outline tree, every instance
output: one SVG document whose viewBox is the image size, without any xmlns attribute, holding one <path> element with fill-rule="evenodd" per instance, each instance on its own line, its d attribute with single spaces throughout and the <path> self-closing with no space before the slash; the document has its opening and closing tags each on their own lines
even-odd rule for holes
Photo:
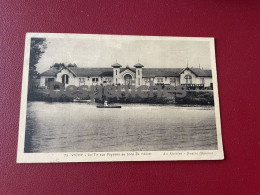
<svg viewBox="0 0 260 195">
<path fill-rule="evenodd" d="M 69 63 L 67 66 L 68 67 L 77 67 L 77 66 L 74 62 L 74 64 Z"/>
<path fill-rule="evenodd" d="M 30 56 L 29 67 L 29 82 L 34 78 L 39 76 L 39 74 L 37 70 L 35 69 L 37 68 L 36 65 L 37 65 L 39 61 L 42 56 L 42 55 L 45 51 L 47 47 L 46 39 L 44 38 L 31 38 Z"/>
<path fill-rule="evenodd" d="M 58 70 L 62 68 L 63 67 L 65 67 L 65 64 L 63 63 L 57 63 L 53 64 L 50 68 L 56 68 Z"/>
</svg>

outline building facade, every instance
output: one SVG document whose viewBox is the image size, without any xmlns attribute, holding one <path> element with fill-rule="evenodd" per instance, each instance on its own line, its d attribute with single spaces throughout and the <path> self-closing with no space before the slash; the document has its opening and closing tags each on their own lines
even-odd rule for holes
<svg viewBox="0 0 260 195">
<path fill-rule="evenodd" d="M 131 68 L 127 65 L 124 69 L 120 64 L 117 63 L 112 65 L 112 68 L 89 68 L 69 67 L 65 66 L 59 67 L 52 67 L 48 70 L 42 73 L 40 79 L 40 86 L 48 88 L 50 81 L 56 81 L 64 84 L 65 87 L 69 85 L 81 86 L 82 85 L 129 85 L 138 87 L 142 85 L 170 85 L 175 86 L 184 85 L 190 87 L 201 87 L 199 88 L 208 87 L 213 87 L 212 82 L 212 75 L 211 70 L 209 70 L 198 68 L 155 68 L 145 68 L 142 64 L 138 63 Z"/>
</svg>

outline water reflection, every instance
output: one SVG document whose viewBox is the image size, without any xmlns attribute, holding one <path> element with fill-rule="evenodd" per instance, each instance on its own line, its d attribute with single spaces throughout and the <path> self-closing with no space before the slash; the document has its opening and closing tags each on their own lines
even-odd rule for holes
<svg viewBox="0 0 260 195">
<path fill-rule="evenodd" d="M 203 106 L 199 107 L 180 107 L 172 105 L 160 105 L 128 104 L 122 105 L 122 109 L 98 109 L 95 105 L 91 105 L 83 103 L 62 103 L 28 102 L 26 126 L 25 152 L 92 152 L 121 151 L 149 151 L 168 150 L 217 149 L 217 142 L 214 107 Z"/>
</svg>

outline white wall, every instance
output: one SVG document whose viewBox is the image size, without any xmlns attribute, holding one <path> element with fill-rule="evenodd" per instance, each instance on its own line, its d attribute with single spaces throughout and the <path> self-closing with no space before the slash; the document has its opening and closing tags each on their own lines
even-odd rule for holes
<svg viewBox="0 0 260 195">
<path fill-rule="evenodd" d="M 47 77 L 45 76 L 41 76 L 40 81 L 40 86 L 43 87 L 45 86 L 45 80 Z"/>
<path fill-rule="evenodd" d="M 186 79 L 184 78 L 187 74 L 191 75 L 192 79 L 192 84 L 203 84 L 203 78 L 204 78 L 204 87 L 209 87 L 210 85 L 211 82 L 212 84 L 212 78 L 210 77 L 202 77 L 198 77 L 189 70 L 185 70 L 180 76 L 180 84 L 186 84 Z"/>
<path fill-rule="evenodd" d="M 205 81 L 204 87 L 209 87 L 212 82 L 212 78 L 210 77 L 204 77 L 204 83 Z"/>
<path fill-rule="evenodd" d="M 136 75 L 136 80 L 135 84 L 137 87 L 143 85 L 142 72 L 142 68 L 136 68 L 136 72 L 135 77 Z"/>
<path fill-rule="evenodd" d="M 101 83 L 104 85 L 112 85 L 113 83 L 113 77 L 104 77 L 101 79 Z M 104 81 L 107 81 L 105 84 Z"/>
<path fill-rule="evenodd" d="M 120 76 L 121 78 L 120 73 L 120 68 L 113 68 L 113 82 L 114 84 L 118 83 L 116 84 L 120 83 Z"/>
<path fill-rule="evenodd" d="M 153 79 L 155 78 L 142 78 L 142 81 L 143 85 L 150 86 L 151 82 L 152 82 L 153 85 Z M 146 81 L 147 79 L 147 83 Z"/>
<path fill-rule="evenodd" d="M 69 76 L 69 80 L 68 84 L 65 84 L 65 87 L 69 85 L 73 85 L 77 86 L 78 84 L 76 81 L 75 77 L 71 72 L 64 68 L 64 69 L 61 70 L 57 75 L 56 81 L 62 83 L 62 75 L 67 74 Z"/>
<path fill-rule="evenodd" d="M 180 84 L 186 84 L 186 79 L 184 77 L 189 74 L 192 78 L 192 84 L 202 84 L 201 81 L 202 80 L 189 70 L 185 70 L 181 75 L 180 73 Z"/>
<path fill-rule="evenodd" d="M 176 86 L 180 85 L 180 81 L 179 77 L 156 77 L 154 79 L 154 84 L 164 83 L 165 85 L 169 85 Z M 158 82 L 158 78 L 164 79 L 163 80 L 162 82 Z M 176 83 L 175 81 L 175 83 L 170 81 L 172 80 L 170 79 L 174 79 L 175 78 Z"/>
<path fill-rule="evenodd" d="M 102 77 L 102 78 L 98 76 L 98 77 L 75 77 L 75 86 L 80 86 L 85 85 L 89 86 L 94 85 L 102 85 L 100 84 L 106 85 L 112 85 L 113 83 L 113 77 Z M 98 82 L 94 82 L 93 83 L 92 78 L 98 78 Z M 80 79 L 82 79 L 80 78 L 85 79 L 85 82 L 80 82 Z M 107 83 L 105 83 L 107 84 L 103 83 L 103 81 L 107 81 Z"/>
</svg>

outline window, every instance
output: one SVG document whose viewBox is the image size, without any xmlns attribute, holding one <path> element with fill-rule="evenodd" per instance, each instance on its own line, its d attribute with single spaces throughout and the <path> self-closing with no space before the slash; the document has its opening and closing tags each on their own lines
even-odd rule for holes
<svg viewBox="0 0 260 195">
<path fill-rule="evenodd" d="M 92 78 L 92 82 L 98 82 L 98 78 Z"/>
<path fill-rule="evenodd" d="M 138 78 L 138 85 L 140 85 L 140 78 Z"/>
<path fill-rule="evenodd" d="M 104 79 L 103 83 L 107 83 L 111 84 L 112 80 L 112 78 L 104 78 Z"/>
<path fill-rule="evenodd" d="M 176 82 L 176 78 L 170 78 L 170 83 L 175 83 Z"/>
<path fill-rule="evenodd" d="M 116 85 L 117 83 L 117 77 L 116 79 Z"/>
<path fill-rule="evenodd" d="M 138 70 L 138 75 L 140 75 L 140 70 Z"/>
<path fill-rule="evenodd" d="M 104 77 L 103 79 L 103 83 L 106 83 L 111 84 L 112 80 L 112 78 Z"/>
<path fill-rule="evenodd" d="M 157 78 L 157 83 L 163 83 L 163 78 Z"/>
<path fill-rule="evenodd" d="M 85 81 L 85 78 L 79 78 L 79 82 L 82 83 L 86 82 Z"/>
<path fill-rule="evenodd" d="M 116 71 L 116 76 L 117 74 L 117 69 Z"/>
<path fill-rule="evenodd" d="M 144 79 L 145 83 L 149 83 L 150 82 L 150 78 L 146 78 Z"/>
<path fill-rule="evenodd" d="M 69 82 L 69 76 L 67 74 L 63 74 L 65 75 L 62 75 L 62 83 L 64 84 L 68 84 Z"/>
<path fill-rule="evenodd" d="M 191 75 L 187 74 L 189 75 L 187 75 L 183 78 L 186 79 L 186 84 L 192 84 L 192 79 Z"/>
</svg>

